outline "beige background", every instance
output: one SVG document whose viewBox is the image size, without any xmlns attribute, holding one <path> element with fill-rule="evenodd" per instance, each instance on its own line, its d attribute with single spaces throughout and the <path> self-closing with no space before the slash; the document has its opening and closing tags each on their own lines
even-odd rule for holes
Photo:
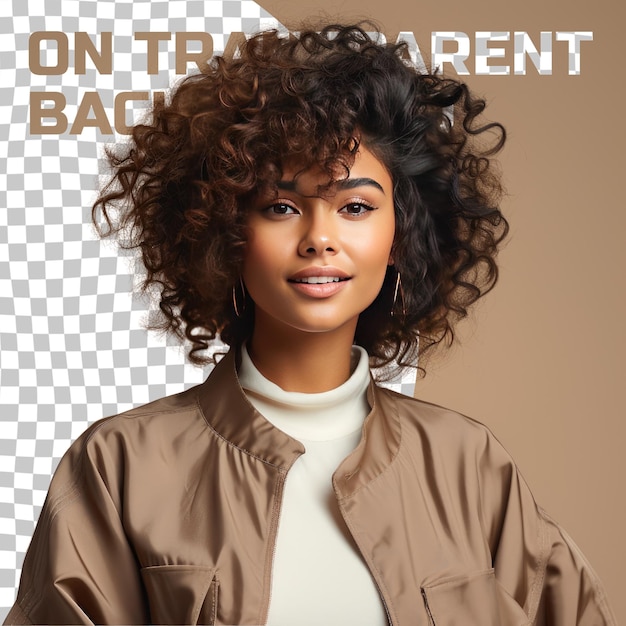
<svg viewBox="0 0 626 626">
<path fill-rule="evenodd" d="M 469 76 L 464 79 L 490 102 L 487 115 L 506 124 L 510 139 L 501 160 L 508 191 L 503 207 L 513 229 L 501 259 L 501 282 L 477 309 L 472 320 L 461 325 L 462 344 L 431 366 L 428 376 L 418 383 L 415 395 L 462 411 L 488 424 L 516 459 L 539 502 L 568 529 L 604 581 L 619 621 L 626 624 L 626 603 L 624 566 L 626 517 L 625 489 L 626 463 L 624 411 L 625 297 L 624 288 L 626 216 L 623 103 L 626 93 L 622 74 L 625 8 L 614 0 L 597 0 L 593 2 L 542 0 L 508 3 L 497 0 L 460 1 L 390 0 L 321 0 L 312 1 L 263 0 L 259 3 L 283 23 L 325 13 L 337 19 L 372 17 L 392 36 L 399 31 L 414 31 L 423 51 L 430 51 L 430 31 L 527 31 L 538 44 L 540 31 L 593 31 L 595 41 L 583 43 L 581 76 L 567 76 L 565 43 L 554 42 L 554 75 L 540 77 L 530 64 L 526 76 Z M 512 65 L 512 51 L 505 62 Z"/>
</svg>

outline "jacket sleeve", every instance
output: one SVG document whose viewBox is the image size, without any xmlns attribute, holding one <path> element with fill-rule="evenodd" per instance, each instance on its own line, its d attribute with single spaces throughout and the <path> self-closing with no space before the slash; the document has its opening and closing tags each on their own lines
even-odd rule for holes
<svg viewBox="0 0 626 626">
<path fill-rule="evenodd" d="M 538 601 L 535 623 L 539 626 L 545 626 L 573 624 L 584 626 L 617 626 L 617 622 L 610 608 L 606 594 L 600 581 L 580 550 L 566 532 L 543 511 L 538 508 L 545 529 L 548 556 Z"/>
<path fill-rule="evenodd" d="M 618 626 L 601 582 L 577 546 L 561 527 L 538 506 L 514 462 L 493 435 L 489 435 L 479 466 L 485 523 L 489 538 L 496 579 L 507 595 L 522 606 L 532 626 Z"/>
<path fill-rule="evenodd" d="M 105 624 L 110 623 L 145 624 L 149 621 L 137 560 L 125 534 L 120 514 L 122 509 L 120 463 L 115 454 L 96 437 L 97 424 L 77 440 L 61 461 L 53 479 L 24 562 L 17 599 L 4 624 Z"/>
</svg>

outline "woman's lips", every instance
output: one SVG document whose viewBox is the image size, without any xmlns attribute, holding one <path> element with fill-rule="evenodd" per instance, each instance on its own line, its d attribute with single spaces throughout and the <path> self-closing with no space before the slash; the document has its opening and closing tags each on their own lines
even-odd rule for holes
<svg viewBox="0 0 626 626">
<path fill-rule="evenodd" d="M 313 275 L 311 276 L 304 276 L 297 278 L 291 278 L 287 281 L 297 291 L 311 297 L 320 298 L 324 298 L 329 297 L 337 293 L 344 288 L 346 284 L 350 279 L 349 277 L 339 276 L 320 276 Z"/>
</svg>

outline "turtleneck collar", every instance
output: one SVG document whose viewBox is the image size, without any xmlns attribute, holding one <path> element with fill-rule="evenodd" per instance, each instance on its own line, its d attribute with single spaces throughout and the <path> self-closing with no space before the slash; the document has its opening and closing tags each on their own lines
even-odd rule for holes
<svg viewBox="0 0 626 626">
<path fill-rule="evenodd" d="M 351 376 L 345 383 L 329 391 L 318 393 L 305 393 L 286 391 L 263 376 L 253 363 L 244 345 L 241 351 L 241 361 L 238 374 L 240 383 L 251 403 L 265 418 L 282 431 L 297 440 L 324 441 L 340 438 L 360 430 L 364 420 L 370 409 L 367 399 L 367 389 L 370 382 L 369 361 L 367 353 L 363 348 L 356 346 L 352 348 L 353 367 Z"/>
</svg>

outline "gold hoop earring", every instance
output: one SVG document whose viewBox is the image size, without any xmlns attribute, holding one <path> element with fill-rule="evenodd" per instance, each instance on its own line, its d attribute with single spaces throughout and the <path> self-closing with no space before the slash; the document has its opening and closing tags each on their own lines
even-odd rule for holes
<svg viewBox="0 0 626 626">
<path fill-rule="evenodd" d="M 395 316 L 394 309 L 396 308 L 396 304 L 399 293 L 400 296 L 402 316 L 406 317 L 405 301 L 401 278 L 400 272 L 396 270 L 397 274 L 395 286 L 394 291 L 393 301 L 391 309 L 391 316 L 394 317 Z"/>
<path fill-rule="evenodd" d="M 241 289 L 242 295 L 242 305 L 240 310 L 237 301 L 237 284 L 233 285 L 232 290 L 232 298 L 233 306 L 235 314 L 238 318 L 241 318 L 246 308 L 246 293 L 244 284 L 241 276 L 239 276 L 239 284 Z"/>
</svg>

